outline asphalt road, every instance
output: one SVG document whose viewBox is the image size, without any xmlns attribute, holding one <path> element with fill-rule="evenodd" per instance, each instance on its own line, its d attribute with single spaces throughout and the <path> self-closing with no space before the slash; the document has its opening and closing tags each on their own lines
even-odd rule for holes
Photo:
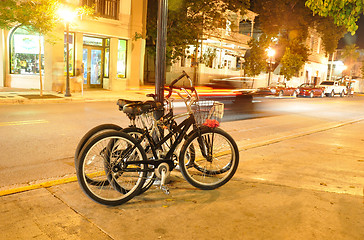
<svg viewBox="0 0 364 240">
<path fill-rule="evenodd" d="M 20 186 L 74 175 L 73 154 L 79 140 L 90 128 L 103 123 L 114 123 L 123 126 L 127 126 L 128 122 L 127 118 L 121 113 L 113 102 L 94 102 L 90 103 L 70 103 L 23 105 L 0 105 L 0 129 L 1 133 L 0 146 L 0 190 L 12 188 Z M 304 131 L 308 131 L 317 128 L 324 128 L 330 125 L 362 118 L 364 114 L 364 97 L 351 97 L 337 98 L 296 99 L 290 98 L 254 98 L 252 105 L 247 106 L 240 103 L 225 101 L 226 113 L 222 128 L 228 131 L 240 144 L 249 146 L 253 139 L 258 140 L 269 135 L 272 139 Z"/>
</svg>

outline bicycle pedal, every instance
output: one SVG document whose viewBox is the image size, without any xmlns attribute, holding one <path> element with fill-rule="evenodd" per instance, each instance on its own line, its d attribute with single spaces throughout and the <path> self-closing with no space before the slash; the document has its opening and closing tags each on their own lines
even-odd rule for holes
<svg viewBox="0 0 364 240">
<path fill-rule="evenodd" d="M 160 188 L 166 195 L 169 195 L 170 193 L 169 188 L 166 186 L 165 185 L 161 185 Z"/>
</svg>

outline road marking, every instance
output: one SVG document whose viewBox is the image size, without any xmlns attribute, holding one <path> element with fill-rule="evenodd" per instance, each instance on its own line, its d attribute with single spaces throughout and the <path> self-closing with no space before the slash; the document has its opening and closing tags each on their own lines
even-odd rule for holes
<svg viewBox="0 0 364 240">
<path fill-rule="evenodd" d="M 3 126 L 10 126 L 19 125 L 36 124 L 47 123 L 50 121 L 44 120 L 29 120 L 25 121 L 21 121 L 5 122 L 0 122 L 0 127 Z"/>
</svg>

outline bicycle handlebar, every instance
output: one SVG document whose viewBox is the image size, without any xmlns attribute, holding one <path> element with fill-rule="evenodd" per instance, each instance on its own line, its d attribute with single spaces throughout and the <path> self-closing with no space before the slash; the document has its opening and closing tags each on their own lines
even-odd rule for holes
<svg viewBox="0 0 364 240">
<path fill-rule="evenodd" d="M 172 82 L 168 87 L 164 87 L 164 91 L 165 90 L 169 92 L 167 96 L 165 98 L 169 99 L 173 91 L 173 89 L 184 90 L 188 95 L 192 95 L 185 90 L 188 90 L 192 92 L 190 93 L 194 92 L 198 99 L 198 95 L 196 90 L 194 86 L 193 88 L 193 83 L 191 79 L 187 73 L 183 70 L 181 75 L 179 77 L 172 81 Z M 184 77 L 185 77 L 189 80 L 190 84 L 190 87 L 179 87 L 173 86 Z"/>
</svg>

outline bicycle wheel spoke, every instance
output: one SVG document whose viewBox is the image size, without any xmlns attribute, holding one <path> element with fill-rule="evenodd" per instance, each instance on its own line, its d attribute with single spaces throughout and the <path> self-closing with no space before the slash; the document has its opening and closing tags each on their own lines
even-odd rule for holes
<svg viewBox="0 0 364 240">
<path fill-rule="evenodd" d="M 100 203 L 108 205 L 117 205 L 129 200 L 137 193 L 143 184 L 146 177 L 145 164 L 137 163 L 147 159 L 141 146 L 131 137 L 125 133 L 117 132 L 108 132 L 98 136 L 86 146 L 81 155 L 80 161 L 77 174 L 82 188 L 90 198 Z M 127 164 L 128 161 L 133 161 L 133 164 Z"/>
<path fill-rule="evenodd" d="M 202 189 L 213 189 L 224 184 L 232 177 L 236 170 L 238 162 L 238 151 L 236 145 L 232 141 L 231 137 L 224 131 L 215 129 L 211 130 L 207 129 L 199 134 L 192 135 L 183 147 L 180 158 L 180 165 L 183 165 L 182 172 L 183 176 L 193 185 Z M 194 156 L 193 160 L 187 158 L 189 148 L 195 148 Z"/>
</svg>

